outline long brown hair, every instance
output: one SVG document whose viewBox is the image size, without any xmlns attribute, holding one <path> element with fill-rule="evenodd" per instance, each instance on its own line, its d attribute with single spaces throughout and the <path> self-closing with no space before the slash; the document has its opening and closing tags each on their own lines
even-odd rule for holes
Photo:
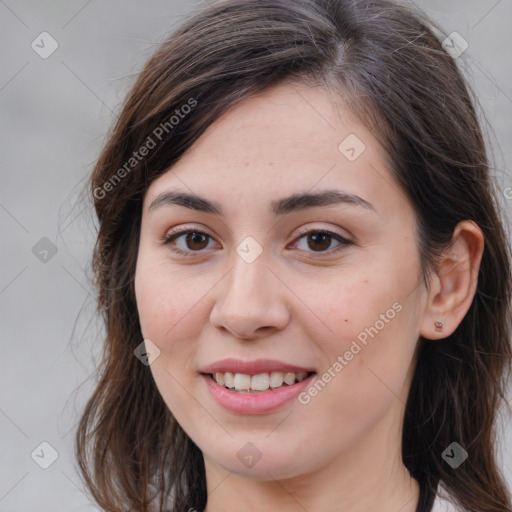
<svg viewBox="0 0 512 512">
<path fill-rule="evenodd" d="M 160 396 L 149 369 L 133 355 L 142 340 L 135 299 L 134 280 L 144 193 L 151 181 L 167 171 L 216 119 L 238 102 L 283 80 L 294 80 L 336 91 L 384 144 L 396 179 L 413 205 L 417 216 L 418 247 L 426 283 L 438 256 L 449 243 L 456 223 L 469 218 L 477 223 L 484 233 L 485 245 L 476 294 L 467 315 L 452 335 L 438 343 L 419 338 L 417 363 L 404 418 L 402 448 L 403 463 L 421 486 L 418 512 L 430 512 L 440 480 L 461 506 L 472 512 L 510 512 L 511 496 L 497 465 L 495 428 L 511 370 L 511 258 L 475 105 L 475 99 L 453 58 L 445 52 L 433 26 L 419 13 L 387 0 L 224 0 L 197 11 L 160 44 L 138 76 L 107 139 L 88 184 L 100 226 L 92 260 L 98 294 L 98 313 L 104 318 L 106 333 L 97 386 L 83 413 L 76 436 L 77 457 L 84 479 L 95 500 L 105 511 L 204 511 L 207 495 L 202 453 L 177 423 Z M 454 470 L 440 455 L 454 441 L 468 451 L 468 460 Z"/>
</svg>

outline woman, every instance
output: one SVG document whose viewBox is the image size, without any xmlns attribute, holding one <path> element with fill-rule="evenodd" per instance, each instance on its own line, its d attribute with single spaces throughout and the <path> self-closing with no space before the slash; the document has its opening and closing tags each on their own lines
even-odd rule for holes
<svg viewBox="0 0 512 512">
<path fill-rule="evenodd" d="M 213 4 L 191 16 L 149 59 L 128 96 L 91 177 L 90 186 L 100 226 L 93 260 L 99 295 L 99 310 L 106 322 L 105 350 L 97 387 L 84 412 L 77 435 L 78 459 L 90 491 L 103 510 L 169 511 L 274 510 L 414 512 L 449 511 L 498 512 L 511 511 L 510 495 L 496 462 L 494 425 L 510 371 L 510 255 L 490 177 L 485 145 L 468 89 L 453 59 L 418 14 L 389 1 L 229 0 Z"/>
</svg>

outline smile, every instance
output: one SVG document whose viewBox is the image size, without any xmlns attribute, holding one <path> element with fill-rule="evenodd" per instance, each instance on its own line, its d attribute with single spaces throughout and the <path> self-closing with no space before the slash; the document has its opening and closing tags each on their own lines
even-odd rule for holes
<svg viewBox="0 0 512 512">
<path fill-rule="evenodd" d="M 213 374 L 201 374 L 209 394 L 218 405 L 230 412 L 245 415 L 267 414 L 281 409 L 295 401 L 303 390 L 308 387 L 316 376 L 316 372 L 296 374 L 292 373 L 276 372 L 252 375 L 227 372 L 217 372 Z M 264 389 L 252 389 L 253 383 L 253 378 L 255 378 L 254 384 L 255 388 L 268 386 Z M 281 384 L 273 388 L 270 384 L 271 378 L 273 384 Z M 227 384 L 234 387 L 226 387 L 226 377 Z M 235 384 L 240 388 L 247 389 L 236 389 Z M 224 378 L 223 384 L 218 383 L 217 378 L 221 383 Z"/>
<path fill-rule="evenodd" d="M 231 391 L 242 393 L 260 393 L 285 387 L 301 382 L 315 372 L 303 372 L 299 373 L 274 371 L 272 372 L 260 373 L 255 375 L 251 375 L 242 373 L 222 372 L 217 372 L 208 375 L 220 385 Z"/>
</svg>

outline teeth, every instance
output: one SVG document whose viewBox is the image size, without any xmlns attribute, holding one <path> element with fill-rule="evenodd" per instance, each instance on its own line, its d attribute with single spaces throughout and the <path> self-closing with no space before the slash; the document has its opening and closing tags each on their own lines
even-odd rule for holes
<svg viewBox="0 0 512 512">
<path fill-rule="evenodd" d="M 217 381 L 218 383 L 225 386 L 226 387 L 233 388 L 234 386 L 234 374 L 229 372 L 225 372 L 227 373 L 224 373 L 224 382 L 221 384 L 221 382 Z M 216 374 L 218 376 L 223 374 L 220 372 Z"/>
<path fill-rule="evenodd" d="M 270 387 L 275 388 L 282 386 L 284 381 L 284 374 L 281 372 L 272 372 L 270 375 Z"/>
<path fill-rule="evenodd" d="M 243 392 L 260 391 L 266 391 L 270 388 L 274 389 L 286 385 L 290 385 L 303 380 L 309 375 L 305 372 L 296 374 L 291 372 L 284 373 L 280 372 L 263 373 L 251 376 L 247 374 L 226 372 L 217 372 L 211 376 L 218 384 L 230 389 Z"/>
<path fill-rule="evenodd" d="M 250 387 L 252 390 L 259 391 L 264 391 L 268 389 L 269 387 L 270 381 L 270 377 L 268 373 L 265 373 L 261 374 L 255 375 L 251 377 L 251 382 Z"/>
<path fill-rule="evenodd" d="M 250 376 L 246 374 L 236 373 L 234 377 L 234 385 L 235 389 L 240 390 L 249 390 L 251 387 L 251 378 Z"/>
<path fill-rule="evenodd" d="M 286 373 L 284 377 L 284 382 L 288 385 L 292 385 L 295 381 L 295 374 L 293 373 Z"/>
</svg>

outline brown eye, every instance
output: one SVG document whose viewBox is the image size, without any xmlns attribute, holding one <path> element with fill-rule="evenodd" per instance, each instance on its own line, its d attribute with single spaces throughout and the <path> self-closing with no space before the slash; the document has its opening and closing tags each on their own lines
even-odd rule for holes
<svg viewBox="0 0 512 512">
<path fill-rule="evenodd" d="M 208 235 L 202 233 L 194 232 L 190 232 L 186 234 L 185 243 L 188 248 L 192 250 L 200 250 L 206 248 L 207 244 Z M 204 244 L 206 240 L 206 245 Z"/>
<path fill-rule="evenodd" d="M 351 242 L 340 235 L 329 231 L 319 230 L 310 230 L 303 233 L 299 238 L 298 248 L 307 252 L 326 253 L 333 253 L 344 249 L 353 243 Z M 300 247 L 300 242 L 304 239 L 306 240 L 305 247 Z M 331 249 L 332 241 L 336 241 L 338 245 Z"/>
<path fill-rule="evenodd" d="M 331 236 L 322 232 L 307 235 L 307 241 L 309 247 L 316 251 L 320 251 L 328 249 L 331 244 L 332 238 Z"/>
<path fill-rule="evenodd" d="M 185 230 L 169 235 L 163 239 L 163 244 L 169 246 L 169 249 L 177 254 L 190 255 L 195 252 L 200 252 L 208 247 L 208 243 L 211 238 L 210 236 L 202 232 L 193 230 Z"/>
</svg>

